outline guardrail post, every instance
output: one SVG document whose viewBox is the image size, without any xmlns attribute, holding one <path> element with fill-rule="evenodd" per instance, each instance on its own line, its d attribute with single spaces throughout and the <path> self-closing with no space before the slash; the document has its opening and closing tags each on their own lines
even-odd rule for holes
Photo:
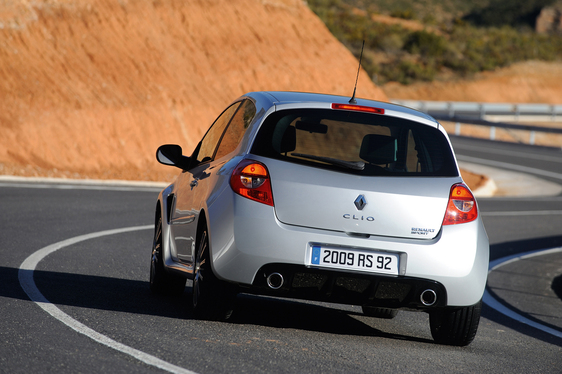
<svg viewBox="0 0 562 374">
<path fill-rule="evenodd" d="M 529 141 L 530 145 L 534 145 L 535 143 L 535 131 L 531 131 L 530 133 L 530 137 Z"/>
<path fill-rule="evenodd" d="M 482 104 L 479 104 L 480 112 L 480 119 L 484 119 L 485 113 L 484 104 L 480 103 Z"/>
<path fill-rule="evenodd" d="M 459 136 L 461 133 L 461 126 L 460 122 L 457 122 L 455 125 L 455 135 Z"/>
<path fill-rule="evenodd" d="M 555 105 L 551 105 L 551 120 L 552 122 L 556 122 L 556 107 Z"/>
<path fill-rule="evenodd" d="M 519 121 L 520 113 L 520 109 L 518 104 L 516 104 L 514 105 L 515 119 L 517 121 Z"/>
<path fill-rule="evenodd" d="M 494 126 L 493 125 L 490 129 L 490 140 L 495 140 L 496 127 Z"/>
<path fill-rule="evenodd" d="M 450 118 L 454 117 L 454 107 L 452 102 L 448 102 L 448 106 L 449 116 Z"/>
</svg>

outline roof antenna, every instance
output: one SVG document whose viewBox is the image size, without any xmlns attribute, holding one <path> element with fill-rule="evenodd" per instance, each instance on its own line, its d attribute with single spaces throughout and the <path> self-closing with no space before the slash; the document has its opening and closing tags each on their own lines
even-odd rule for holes
<svg viewBox="0 0 562 374">
<path fill-rule="evenodd" d="M 349 101 L 350 104 L 356 104 L 357 102 L 355 99 L 357 83 L 358 81 L 359 72 L 360 72 L 362 58 L 365 41 L 366 40 L 363 40 L 361 52 L 359 62 L 358 72 L 357 73 L 356 80 L 352 97 L 351 98 Z"/>
</svg>

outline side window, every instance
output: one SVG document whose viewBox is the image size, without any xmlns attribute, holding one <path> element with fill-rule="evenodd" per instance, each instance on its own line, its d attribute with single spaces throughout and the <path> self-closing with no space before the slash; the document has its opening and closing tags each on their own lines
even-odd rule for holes
<svg viewBox="0 0 562 374">
<path fill-rule="evenodd" d="M 252 101 L 248 100 L 245 100 L 240 107 L 232 119 L 225 132 L 215 156 L 215 160 L 233 151 L 239 144 L 246 130 L 256 114 L 256 108 Z"/>
<path fill-rule="evenodd" d="M 224 132 L 225 128 L 240 105 L 239 101 L 229 107 L 218 117 L 202 139 L 200 149 L 197 156 L 197 161 L 202 162 L 212 160 L 216 148 Z"/>
</svg>

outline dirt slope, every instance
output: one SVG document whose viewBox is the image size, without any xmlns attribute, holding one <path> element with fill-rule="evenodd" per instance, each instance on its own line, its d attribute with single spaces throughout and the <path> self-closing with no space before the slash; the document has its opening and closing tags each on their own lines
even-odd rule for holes
<svg viewBox="0 0 562 374">
<path fill-rule="evenodd" d="M 492 72 L 486 72 L 477 75 L 472 79 L 449 82 L 442 82 L 420 83 L 406 86 L 395 83 L 391 83 L 384 85 L 383 89 L 389 98 L 421 100 L 453 101 L 495 102 L 518 103 L 537 103 L 562 104 L 562 62 L 548 62 L 530 61 L 512 65 L 510 67 Z"/>
<path fill-rule="evenodd" d="M 0 3 L 0 174 L 55 176 L 59 177 L 149 180 L 169 180 L 177 171 L 157 164 L 154 159 L 155 148 L 162 143 L 178 143 L 189 152 L 221 110 L 232 100 L 247 91 L 262 90 L 296 90 L 351 95 L 358 62 L 329 32 L 318 18 L 299 0 L 55 0 L 15 1 L 5 0 Z M 357 96 L 385 100 L 385 94 L 371 83 L 366 74 L 361 73 Z"/>
</svg>

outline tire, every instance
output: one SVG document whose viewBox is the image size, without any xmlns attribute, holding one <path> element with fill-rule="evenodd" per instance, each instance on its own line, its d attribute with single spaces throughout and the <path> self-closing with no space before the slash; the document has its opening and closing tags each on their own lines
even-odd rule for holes
<svg viewBox="0 0 562 374">
<path fill-rule="evenodd" d="M 365 315 L 372 317 L 384 319 L 391 319 L 395 318 L 398 313 L 398 310 L 394 309 L 368 306 L 362 306 L 362 310 Z"/>
<path fill-rule="evenodd" d="M 431 333 L 435 341 L 439 344 L 458 346 L 466 346 L 472 342 L 476 334 L 478 327 L 481 313 L 482 301 L 472 306 L 460 308 L 453 308 L 430 312 L 430 325 Z"/>
<path fill-rule="evenodd" d="M 193 288 L 193 310 L 196 318 L 215 321 L 226 320 L 231 317 L 233 310 L 236 294 L 236 290 L 234 286 L 218 279 L 213 272 L 211 265 L 209 250 L 209 243 L 207 229 L 200 230 L 194 271 Z"/>
<path fill-rule="evenodd" d="M 162 219 L 160 216 L 157 223 L 156 223 L 151 256 L 150 277 L 150 288 L 151 292 L 158 295 L 173 296 L 179 296 L 183 294 L 185 288 L 186 280 L 185 278 L 168 273 L 164 267 L 162 248 Z"/>
</svg>

